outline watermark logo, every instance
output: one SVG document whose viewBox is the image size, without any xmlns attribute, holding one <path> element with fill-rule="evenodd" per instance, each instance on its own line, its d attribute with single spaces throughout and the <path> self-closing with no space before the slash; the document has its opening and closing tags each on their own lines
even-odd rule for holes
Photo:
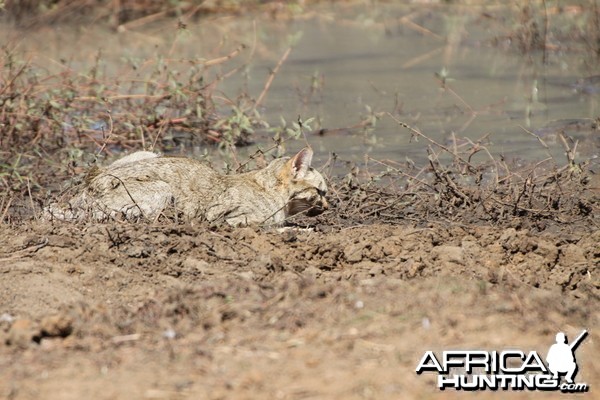
<svg viewBox="0 0 600 400">
<path fill-rule="evenodd" d="M 574 381 L 578 370 L 575 351 L 589 333 L 585 329 L 578 337 L 569 344 L 566 336 L 563 332 L 556 333 L 556 343 L 550 346 L 545 362 L 536 351 L 524 352 L 520 350 L 487 351 L 479 350 L 459 350 L 443 351 L 440 358 L 432 351 L 425 352 L 416 369 L 417 374 L 429 371 L 438 373 L 437 385 L 440 390 L 450 389 L 474 391 L 479 390 L 531 390 L 554 391 L 559 390 L 565 393 L 586 392 L 590 389 L 588 383 Z"/>
</svg>

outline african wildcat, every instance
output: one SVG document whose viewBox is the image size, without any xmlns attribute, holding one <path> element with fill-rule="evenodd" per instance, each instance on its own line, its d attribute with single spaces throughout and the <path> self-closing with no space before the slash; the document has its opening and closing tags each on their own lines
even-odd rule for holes
<svg viewBox="0 0 600 400">
<path fill-rule="evenodd" d="M 167 157 L 146 151 L 134 153 L 116 161 L 105 168 L 92 170 L 85 179 L 83 191 L 74 197 L 66 208 L 53 205 L 46 209 L 46 216 L 67 220 L 82 219 L 88 216 L 100 220 L 122 215 L 129 219 L 142 217 L 153 219 L 170 206 L 185 218 L 201 218 L 210 221 L 224 220 L 231 225 L 264 224 L 282 224 L 287 217 L 304 211 L 311 216 L 318 215 L 328 208 L 325 196 L 327 188 L 324 177 L 310 166 L 313 153 L 310 148 L 304 148 L 293 157 L 276 159 L 263 169 L 236 175 L 223 175 L 199 161 L 181 157 Z"/>
</svg>

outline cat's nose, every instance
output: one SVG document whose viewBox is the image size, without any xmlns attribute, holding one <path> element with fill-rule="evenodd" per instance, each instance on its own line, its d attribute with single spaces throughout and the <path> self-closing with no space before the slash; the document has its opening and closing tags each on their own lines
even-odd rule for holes
<svg viewBox="0 0 600 400">
<path fill-rule="evenodd" d="M 312 217 L 317 216 L 324 212 L 324 211 L 328 210 L 329 206 L 328 202 L 327 201 L 324 197 L 321 197 L 318 202 L 315 202 L 313 206 L 308 209 L 307 214 L 307 215 Z"/>
</svg>

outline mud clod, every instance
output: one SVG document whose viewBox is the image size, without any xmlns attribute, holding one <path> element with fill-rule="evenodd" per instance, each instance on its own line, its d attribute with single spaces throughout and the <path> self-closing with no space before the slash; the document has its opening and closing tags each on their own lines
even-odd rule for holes
<svg viewBox="0 0 600 400">
<path fill-rule="evenodd" d="M 34 342 L 39 342 L 42 338 L 38 325 L 29 319 L 16 319 L 13 323 L 8 332 L 5 343 L 11 346 L 16 346 L 22 348 L 26 348 Z"/>
</svg>

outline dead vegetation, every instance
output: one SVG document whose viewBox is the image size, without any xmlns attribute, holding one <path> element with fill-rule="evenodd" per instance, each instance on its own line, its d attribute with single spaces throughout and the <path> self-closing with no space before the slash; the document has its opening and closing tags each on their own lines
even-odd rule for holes
<svg viewBox="0 0 600 400">
<path fill-rule="evenodd" d="M 4 11 L 8 19 L 14 21 L 21 27 L 30 28 L 37 26 L 67 22 L 72 23 L 81 23 L 98 22 L 107 23 L 117 29 L 127 29 L 167 18 L 179 18 L 191 20 L 210 14 L 219 13 L 239 13 L 262 9 L 273 13 L 285 12 L 287 8 L 295 6 L 298 2 L 290 2 L 287 6 L 278 1 L 246 1 L 242 2 L 231 0 L 212 1 L 200 0 L 184 1 L 134 0 L 6 0 L 0 4 L 4 4 Z"/>
<path fill-rule="evenodd" d="M 567 137 L 562 136 L 562 142 L 565 148 L 566 160 L 561 162 L 550 157 L 539 162 L 522 167 L 510 165 L 503 158 L 495 159 L 483 142 L 470 142 L 460 145 L 445 146 L 431 139 L 418 130 L 409 126 L 390 115 L 402 127 L 408 130 L 411 135 L 427 142 L 428 164 L 419 167 L 409 163 L 402 164 L 392 160 L 378 160 L 367 157 L 364 166 L 355 166 L 344 179 L 330 181 L 332 210 L 317 219 L 324 225 L 343 227 L 372 223 L 409 223 L 425 226 L 432 223 L 470 224 L 531 229 L 539 231 L 567 226 L 592 232 L 600 228 L 600 173 L 592 167 L 589 160 L 577 163 L 573 156 L 577 143 L 570 145 Z M 474 161 L 478 152 L 486 155 L 478 162 Z"/>
<path fill-rule="evenodd" d="M 156 60 L 139 67 L 141 72 L 137 74 L 138 65 L 131 65 L 133 73 L 128 78 L 108 76 L 103 72 L 101 51 L 97 55 L 95 64 L 85 73 L 74 73 L 67 64 L 63 65 L 64 73 L 48 74 L 39 66 L 17 58 L 11 49 L 3 48 L 0 59 L 4 68 L 0 69 L 0 144 L 0 188 L 4 194 L 2 202 L 5 216 L 11 198 L 39 193 L 54 180 L 65 180 L 79 174 L 99 156 L 139 148 L 168 150 L 184 147 L 189 149 L 199 145 L 242 146 L 250 143 L 254 128 L 265 125 L 250 99 L 241 96 L 235 100 L 220 96 L 218 101 L 213 95 L 223 77 L 208 70 L 234 59 L 246 50 L 241 46 L 215 59 L 181 61 L 189 65 L 184 74 L 173 70 L 179 61 Z M 232 67 L 229 73 L 236 73 L 240 67 Z"/>
</svg>

